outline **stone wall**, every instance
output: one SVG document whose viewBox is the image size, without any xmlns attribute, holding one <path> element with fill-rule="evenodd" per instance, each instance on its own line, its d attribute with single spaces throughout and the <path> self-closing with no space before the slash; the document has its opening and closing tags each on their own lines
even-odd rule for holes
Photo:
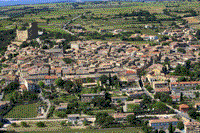
<svg viewBox="0 0 200 133">
<path fill-rule="evenodd" d="M 26 30 L 16 30 L 17 34 L 17 36 L 16 40 L 19 41 L 26 41 L 28 38 L 28 31 Z"/>
</svg>

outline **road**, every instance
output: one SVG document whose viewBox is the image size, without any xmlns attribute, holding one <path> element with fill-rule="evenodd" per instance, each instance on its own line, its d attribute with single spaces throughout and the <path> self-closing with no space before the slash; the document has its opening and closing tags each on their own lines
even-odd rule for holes
<svg viewBox="0 0 200 133">
<path fill-rule="evenodd" d="M 66 29 L 66 26 L 72 21 L 73 21 L 82 16 L 83 15 L 80 15 L 72 19 L 63 26 L 63 30 L 64 30 L 70 34 L 73 35 L 75 34 Z M 85 14 L 86 13 L 82 14 L 85 15 Z"/>
<path fill-rule="evenodd" d="M 173 110 L 175 111 L 173 112 L 176 112 L 179 116 L 183 117 L 192 122 L 196 122 L 197 121 L 191 118 L 190 117 L 187 113 L 185 113 L 173 108 L 173 107 L 165 103 L 167 107 Z M 159 99 L 155 99 L 153 95 L 144 87 L 144 85 L 143 81 L 141 79 L 142 82 L 141 82 L 143 86 L 143 88 L 141 85 L 141 87 L 146 94 L 147 95 L 151 97 L 153 99 L 157 101 L 161 101 Z"/>
</svg>

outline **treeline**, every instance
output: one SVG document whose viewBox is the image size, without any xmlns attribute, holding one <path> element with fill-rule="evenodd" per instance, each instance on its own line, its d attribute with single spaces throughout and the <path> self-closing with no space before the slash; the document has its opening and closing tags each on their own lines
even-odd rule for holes
<svg viewBox="0 0 200 133">
<path fill-rule="evenodd" d="M 183 18 L 181 17 L 176 15 L 173 15 L 169 12 L 176 12 L 180 13 L 178 12 L 183 13 L 189 13 L 191 14 L 187 14 L 182 17 L 184 17 L 198 16 L 197 12 L 195 10 L 191 9 L 184 11 L 186 12 L 181 11 L 183 12 L 177 11 L 179 10 L 174 11 L 170 9 L 163 9 L 163 13 L 169 16 L 179 18 Z"/>
<path fill-rule="evenodd" d="M 200 81 L 200 72 L 199 74 L 200 70 L 200 62 L 199 62 L 192 64 L 191 65 L 191 61 L 187 60 L 185 65 L 180 65 L 180 64 L 176 66 L 175 71 L 171 74 L 179 76 L 189 76 L 191 81 Z"/>
<path fill-rule="evenodd" d="M 7 47 L 11 42 L 11 41 L 15 39 L 16 35 L 16 34 L 15 30 L 3 30 L 1 31 L 0 32 L 0 45 L 1 43 L 0 50 L 0 54 L 3 55 L 4 55 L 5 51 L 6 51 Z"/>
</svg>

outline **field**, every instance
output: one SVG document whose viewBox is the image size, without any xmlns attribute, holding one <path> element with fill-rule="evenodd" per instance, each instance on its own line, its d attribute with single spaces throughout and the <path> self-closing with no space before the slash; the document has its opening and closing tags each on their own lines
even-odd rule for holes
<svg viewBox="0 0 200 133">
<path fill-rule="evenodd" d="M 12 111 L 10 111 L 3 117 L 8 118 L 32 118 L 37 117 L 37 106 L 39 106 L 35 103 L 31 103 L 33 104 L 22 105 L 18 105 L 14 107 L 12 107 L 14 108 L 10 110 Z"/>
<path fill-rule="evenodd" d="M 51 132 L 53 133 L 58 132 L 62 133 L 67 132 L 79 132 L 96 133 L 126 133 L 124 132 L 133 133 L 143 133 L 143 131 L 139 128 L 127 128 L 123 130 L 124 129 L 117 128 L 111 129 L 113 128 L 109 129 L 94 129 L 96 130 L 92 129 L 72 129 L 68 127 L 64 126 L 61 126 L 60 122 L 53 121 L 51 122 L 45 122 L 46 127 L 40 128 L 38 128 L 35 124 L 35 122 L 28 122 L 26 123 L 30 126 L 28 127 L 17 127 L 15 128 L 10 126 L 9 128 L 8 126 L 8 130 L 15 130 L 17 132 L 21 132 L 38 133 L 47 133 Z"/>
</svg>

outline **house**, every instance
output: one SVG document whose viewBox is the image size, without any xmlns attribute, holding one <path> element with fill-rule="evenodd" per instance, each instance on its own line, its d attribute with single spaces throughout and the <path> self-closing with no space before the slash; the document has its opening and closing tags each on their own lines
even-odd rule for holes
<svg viewBox="0 0 200 133">
<path fill-rule="evenodd" d="M 167 119 L 157 119 L 149 120 L 149 124 L 152 128 L 157 129 L 165 129 L 163 130 L 167 129 L 168 129 L 168 128 L 171 122 L 173 126 L 177 126 L 177 125 L 179 121 L 178 119 L 173 118 L 169 118 Z"/>
<path fill-rule="evenodd" d="M 50 85 L 54 84 L 55 80 L 59 78 L 56 76 L 51 76 L 47 75 L 44 77 L 44 81 L 45 85 L 51 86 Z"/>
<path fill-rule="evenodd" d="M 174 82 L 170 83 L 170 86 L 171 90 L 181 89 L 182 90 L 189 89 L 193 88 L 191 89 L 196 89 L 197 86 L 200 85 L 200 81 L 191 81 L 187 82 Z"/>
<path fill-rule="evenodd" d="M 141 96 L 145 95 L 145 92 L 143 91 L 136 91 L 132 92 L 126 92 L 127 96 L 136 98 Z"/>
<path fill-rule="evenodd" d="M 68 106 L 68 103 L 61 103 L 57 106 L 56 106 L 55 110 L 59 111 L 66 110 Z"/>
<path fill-rule="evenodd" d="M 99 84 L 95 83 L 83 83 L 82 86 L 88 88 L 92 88 L 97 86 Z"/>
<path fill-rule="evenodd" d="M 36 85 L 33 81 L 29 80 L 26 79 L 24 82 L 24 84 L 28 91 L 32 91 L 37 90 L 37 86 Z"/>
<path fill-rule="evenodd" d="M 168 87 L 168 82 L 166 81 L 154 81 L 153 84 L 153 89 L 159 88 L 163 88 Z"/>
<path fill-rule="evenodd" d="M 91 102 L 92 100 L 92 99 L 100 97 L 103 98 L 105 98 L 105 94 L 106 93 L 102 92 L 98 94 L 82 94 L 81 97 L 81 101 L 84 102 Z"/>
<path fill-rule="evenodd" d="M 171 95 L 172 101 L 173 102 L 179 102 L 180 100 L 180 95 Z"/>
<path fill-rule="evenodd" d="M 185 133 L 199 133 L 200 131 L 200 123 L 198 122 L 185 122 L 184 124 L 185 126 L 184 127 Z"/>
<path fill-rule="evenodd" d="M 189 106 L 186 104 L 183 104 L 179 105 L 179 110 L 183 112 L 188 112 L 189 110 Z"/>
<path fill-rule="evenodd" d="M 150 41 L 158 39 L 158 37 L 156 36 L 151 35 L 147 35 L 143 34 L 142 36 L 141 34 L 141 38 L 143 38 L 145 40 L 150 40 Z"/>
<path fill-rule="evenodd" d="M 68 123 L 71 122 L 74 126 L 77 122 L 78 125 L 83 125 L 83 122 L 86 121 L 92 121 L 93 122 L 97 119 L 93 116 L 82 114 L 71 114 L 69 115 L 68 116 Z"/>
</svg>

